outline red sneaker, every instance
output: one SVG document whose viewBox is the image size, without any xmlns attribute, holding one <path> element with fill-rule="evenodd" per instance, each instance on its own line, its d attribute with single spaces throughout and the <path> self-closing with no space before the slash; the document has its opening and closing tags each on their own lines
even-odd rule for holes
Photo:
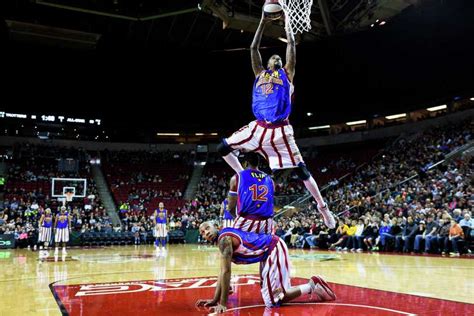
<svg viewBox="0 0 474 316">
<path fill-rule="evenodd" d="M 322 301 L 332 301 L 336 299 L 336 295 L 326 282 L 319 276 L 312 276 L 311 279 L 310 283 L 311 289 L 312 289 L 311 294 L 316 294 L 321 300 Z"/>
</svg>

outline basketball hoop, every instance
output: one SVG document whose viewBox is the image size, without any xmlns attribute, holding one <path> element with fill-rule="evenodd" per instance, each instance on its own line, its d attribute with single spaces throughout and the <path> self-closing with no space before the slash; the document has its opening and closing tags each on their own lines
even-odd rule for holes
<svg viewBox="0 0 474 316">
<path fill-rule="evenodd" d="M 311 17 L 310 19 L 311 12 L 311 8 L 314 0 L 277 0 L 282 7 L 285 14 L 286 27 L 295 35 L 295 34 L 309 31 L 311 28 Z"/>
<path fill-rule="evenodd" d="M 73 199 L 75 195 L 74 192 L 67 192 L 63 195 L 65 196 L 65 201 L 67 202 L 71 202 Z"/>
</svg>

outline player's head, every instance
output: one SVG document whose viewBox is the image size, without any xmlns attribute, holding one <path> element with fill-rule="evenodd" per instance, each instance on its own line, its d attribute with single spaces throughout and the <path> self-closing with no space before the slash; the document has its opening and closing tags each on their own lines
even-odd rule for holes
<svg viewBox="0 0 474 316">
<path fill-rule="evenodd" d="M 158 204 L 160 210 L 162 210 L 164 207 L 164 203 L 162 202 L 160 202 L 159 205 Z"/>
<path fill-rule="evenodd" d="M 275 54 L 276 55 L 272 55 L 268 61 L 267 65 L 267 69 L 272 70 L 277 70 L 282 68 L 283 67 L 283 63 L 281 58 L 280 56 Z"/>
<path fill-rule="evenodd" d="M 60 211 L 62 214 L 66 212 L 66 206 L 61 206 Z"/>
<path fill-rule="evenodd" d="M 51 209 L 50 208 L 46 208 L 45 212 L 47 215 L 51 214 Z"/>
<path fill-rule="evenodd" d="M 212 242 L 217 238 L 218 232 L 217 228 L 210 222 L 203 222 L 199 227 L 199 232 L 202 237 L 206 240 L 210 242 Z"/>
<path fill-rule="evenodd" d="M 244 159 L 246 168 L 253 169 L 258 169 L 260 165 L 260 160 L 261 158 L 259 154 L 255 152 L 248 152 L 247 154 L 246 152 Z"/>
</svg>

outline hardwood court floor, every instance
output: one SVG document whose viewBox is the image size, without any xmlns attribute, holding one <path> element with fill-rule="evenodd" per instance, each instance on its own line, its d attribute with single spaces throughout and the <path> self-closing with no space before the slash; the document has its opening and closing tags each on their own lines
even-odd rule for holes
<svg viewBox="0 0 474 316">
<path fill-rule="evenodd" d="M 197 245 L 170 245 L 166 254 L 158 254 L 151 245 L 98 248 L 69 249 L 67 258 L 59 257 L 56 263 L 52 257 L 43 262 L 38 259 L 38 253 L 26 250 L 0 250 L 0 315 L 61 315 L 61 311 L 70 315 L 111 314 L 112 306 L 118 307 L 119 314 L 126 315 L 134 312 L 119 305 L 136 300 L 133 296 L 117 296 L 120 291 L 139 292 L 150 290 L 153 294 L 142 304 L 153 306 L 163 311 L 172 295 L 163 296 L 159 289 L 144 284 L 160 284 L 174 290 L 165 293 L 173 293 L 181 303 L 173 308 L 191 308 L 196 297 L 212 298 L 214 279 L 200 277 L 218 276 L 218 257 L 217 248 Z M 449 303 L 449 308 L 457 310 L 454 315 L 474 314 L 474 279 L 474 259 L 423 256 L 345 253 L 295 250 L 290 250 L 290 258 L 296 283 L 300 283 L 312 275 L 321 274 L 339 290 L 338 305 L 343 306 L 356 306 L 343 291 L 368 290 L 358 298 L 366 296 L 379 296 L 383 293 L 393 292 L 394 298 L 387 297 L 379 315 L 389 315 L 390 310 L 409 310 L 398 308 L 403 300 L 415 297 L 434 298 L 443 300 L 429 300 L 434 313 L 424 315 L 442 315 L 434 311 L 439 302 L 454 301 L 468 304 Z M 246 305 L 244 298 L 251 295 L 256 304 L 261 304 L 259 289 L 255 287 L 250 294 L 236 290 L 237 299 L 231 302 L 236 306 Z M 258 265 L 233 265 L 232 275 L 258 275 Z M 201 290 L 191 296 L 179 294 L 178 288 Z M 248 280 L 238 281 L 249 285 L 258 281 L 258 277 L 250 276 Z M 330 311 L 323 315 L 344 315 L 344 310 Z M 310 312 L 311 306 L 298 307 L 305 309 L 311 314 L 321 312 L 322 305 L 318 305 L 319 311 Z M 409 311 L 398 313 L 402 315 L 416 314 Z M 186 313 L 184 309 L 181 313 L 176 309 L 174 315 Z M 90 294 L 94 294 L 94 301 L 89 300 Z M 172 279 L 161 283 L 156 280 Z M 410 294 L 405 297 L 394 293 Z M 246 315 L 253 315 L 249 308 Z M 108 295 L 111 290 L 117 295 Z M 383 290 L 378 292 L 366 289 Z M 155 300 L 162 305 L 153 304 Z"/>
</svg>

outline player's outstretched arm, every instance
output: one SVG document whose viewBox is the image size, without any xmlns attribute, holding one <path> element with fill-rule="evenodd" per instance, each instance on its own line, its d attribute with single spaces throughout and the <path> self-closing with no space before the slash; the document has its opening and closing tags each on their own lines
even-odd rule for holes
<svg viewBox="0 0 474 316">
<path fill-rule="evenodd" d="M 221 272 L 219 277 L 220 289 L 221 290 L 219 303 L 213 309 L 215 313 L 220 313 L 226 311 L 227 302 L 229 294 L 231 274 L 231 262 L 233 250 L 232 243 L 232 237 L 227 236 L 220 239 L 218 245 L 219 249 L 221 253 Z"/>
<path fill-rule="evenodd" d="M 286 60 L 286 64 L 284 67 L 287 73 L 288 77 L 290 81 L 293 81 L 294 76 L 295 72 L 296 56 L 296 48 L 295 39 L 293 33 L 291 32 L 288 19 L 285 19 L 285 28 L 287 40 Z"/>
<path fill-rule="evenodd" d="M 229 211 L 234 218 L 236 217 L 237 194 L 237 182 L 236 175 L 235 175 L 231 178 L 230 182 L 230 186 L 228 196 L 228 207 Z"/>
<path fill-rule="evenodd" d="M 195 303 L 196 307 L 212 307 L 214 313 L 220 313 L 225 312 L 229 293 L 231 272 L 232 245 L 232 241 L 231 237 L 226 236 L 220 240 L 218 246 L 221 253 L 221 266 L 214 297 L 212 300 L 206 299 L 200 299 Z"/>
<path fill-rule="evenodd" d="M 224 202 L 222 202 L 221 205 L 220 209 L 220 213 L 219 214 L 221 218 L 224 216 Z"/>
<path fill-rule="evenodd" d="M 257 29 L 252 43 L 250 47 L 251 56 L 252 68 L 254 72 L 255 76 L 258 76 L 264 69 L 261 56 L 259 50 L 261 40 L 265 26 L 270 20 L 264 17 L 263 11 L 262 13 L 262 17 L 260 21 L 259 25 Z"/>
</svg>

